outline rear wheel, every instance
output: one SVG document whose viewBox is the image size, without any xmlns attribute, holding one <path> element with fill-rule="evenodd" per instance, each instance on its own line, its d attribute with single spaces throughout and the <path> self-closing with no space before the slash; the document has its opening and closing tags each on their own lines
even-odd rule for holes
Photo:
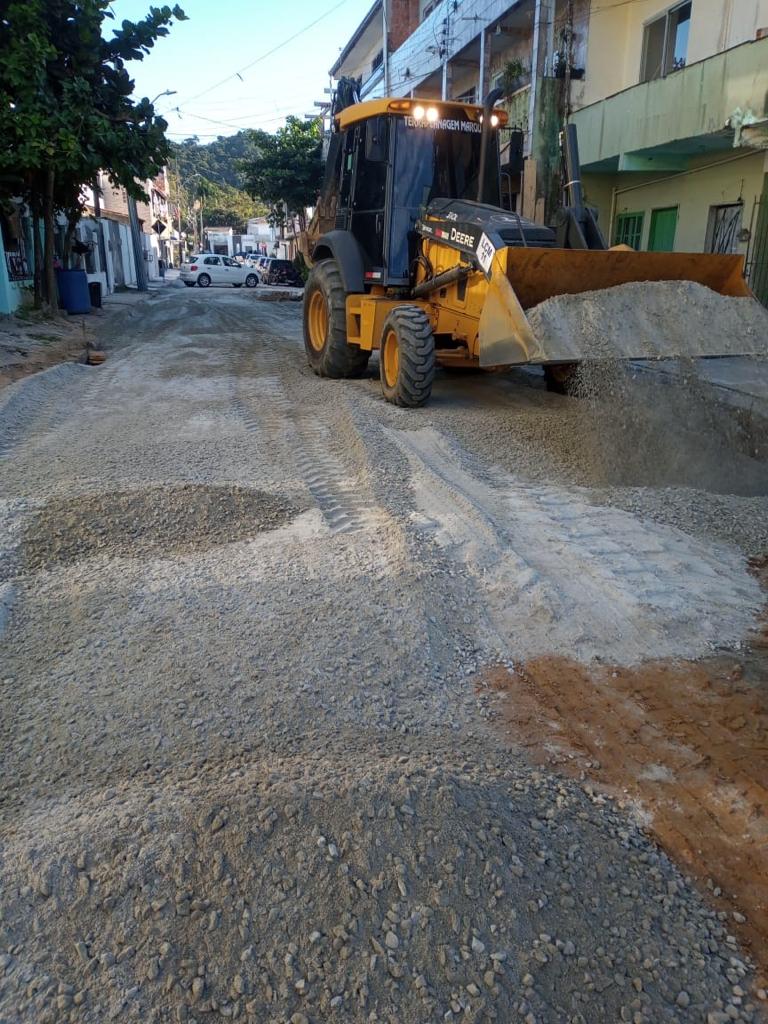
<svg viewBox="0 0 768 1024">
<path fill-rule="evenodd" d="M 206 274 L 200 274 L 197 280 L 198 286 L 202 288 L 206 288 L 210 286 L 211 282 L 210 276 Z"/>
<path fill-rule="evenodd" d="M 245 278 L 245 283 L 248 288 L 255 288 L 258 284 L 258 280 L 255 274 L 250 274 Z"/>
<path fill-rule="evenodd" d="M 545 383 L 548 391 L 563 395 L 572 395 L 577 392 L 579 363 L 564 363 L 544 366 Z"/>
<path fill-rule="evenodd" d="M 394 308 L 385 321 L 380 352 L 380 375 L 382 388 L 385 398 L 394 404 L 404 407 L 418 407 L 426 403 L 430 397 L 435 371 L 435 357 L 434 338 L 430 321 L 425 312 L 418 306 L 404 305 Z"/>
<path fill-rule="evenodd" d="M 365 370 L 371 353 L 348 343 L 346 335 L 346 294 L 336 260 L 329 259 L 318 263 L 313 267 L 306 285 L 304 297 L 304 335 L 305 349 L 310 365 L 317 375 L 336 379 L 359 377 Z"/>
</svg>

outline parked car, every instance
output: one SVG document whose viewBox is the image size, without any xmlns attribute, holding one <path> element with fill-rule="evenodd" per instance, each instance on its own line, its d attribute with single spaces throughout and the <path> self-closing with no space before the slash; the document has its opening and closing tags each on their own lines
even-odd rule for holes
<svg viewBox="0 0 768 1024">
<path fill-rule="evenodd" d="M 244 284 L 249 288 L 256 287 L 259 282 L 255 271 L 239 263 L 234 259 L 224 255 L 209 253 L 201 253 L 187 258 L 181 267 L 180 278 L 187 287 L 193 287 L 196 283 L 199 287 L 206 288 L 213 284 L 240 287 Z"/>
<path fill-rule="evenodd" d="M 271 258 L 264 256 L 259 256 L 256 260 L 255 268 L 261 280 L 263 281 L 266 270 L 271 260 Z"/>
<path fill-rule="evenodd" d="M 270 285 L 287 285 L 299 287 L 303 287 L 304 282 L 290 260 L 273 258 L 268 259 L 268 265 L 262 272 L 262 283 Z"/>
</svg>

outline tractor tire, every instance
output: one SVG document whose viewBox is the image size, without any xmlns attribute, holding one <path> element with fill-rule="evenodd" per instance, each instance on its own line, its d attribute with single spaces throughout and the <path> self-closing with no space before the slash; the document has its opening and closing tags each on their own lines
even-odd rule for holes
<svg viewBox="0 0 768 1024">
<path fill-rule="evenodd" d="M 369 352 L 347 342 L 346 329 L 346 294 L 336 260 L 328 259 L 314 265 L 305 286 L 303 312 L 304 337 L 305 349 L 310 366 L 317 375 L 337 379 L 360 377 L 365 371 L 370 357 Z"/>
<path fill-rule="evenodd" d="M 207 274 L 203 273 L 198 276 L 197 283 L 200 288 L 208 288 L 211 283 L 211 277 Z"/>
<path fill-rule="evenodd" d="M 578 388 L 578 363 L 564 363 L 543 366 L 544 371 L 546 388 L 549 392 L 565 395 L 576 395 Z"/>
<path fill-rule="evenodd" d="M 394 308 L 385 321 L 380 348 L 380 376 L 383 393 L 388 401 L 399 406 L 414 408 L 424 405 L 430 397 L 435 373 L 435 353 L 434 336 L 429 318 L 419 306 L 403 305 Z"/>
</svg>

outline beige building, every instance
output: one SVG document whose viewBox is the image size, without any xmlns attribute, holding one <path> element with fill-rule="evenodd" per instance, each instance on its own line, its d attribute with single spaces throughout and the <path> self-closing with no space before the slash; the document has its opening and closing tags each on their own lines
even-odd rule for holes
<svg viewBox="0 0 768 1024">
<path fill-rule="evenodd" d="M 583 178 L 588 201 L 599 209 L 599 220 L 609 241 L 651 250 L 743 252 L 751 285 L 763 300 L 768 302 L 768 0 L 690 0 L 672 5 L 655 0 L 603 0 L 590 6 L 584 90 L 572 119 L 578 128 Z"/>
</svg>

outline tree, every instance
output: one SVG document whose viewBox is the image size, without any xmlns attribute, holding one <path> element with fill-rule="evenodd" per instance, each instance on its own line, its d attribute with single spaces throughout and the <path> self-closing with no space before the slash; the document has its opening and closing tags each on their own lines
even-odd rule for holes
<svg viewBox="0 0 768 1024">
<path fill-rule="evenodd" d="M 35 245 L 35 298 L 39 306 L 42 289 L 51 307 L 56 305 L 54 262 L 55 212 L 64 211 L 70 219 L 70 235 L 83 211 L 82 186 L 95 181 L 98 170 L 105 170 L 113 184 L 123 187 L 133 198 L 146 198 L 140 182 L 158 173 L 167 159 L 166 121 L 156 115 L 149 100 L 132 101 L 134 84 L 125 66 L 129 61 L 142 60 L 174 20 L 186 20 L 180 7 L 151 7 L 146 17 L 135 24 L 125 20 L 108 40 L 102 36 L 103 20 L 113 18 L 108 0 L 5 0 L 2 7 L 0 42 L 0 139 L 0 197 L 21 196 L 31 207 Z M 42 259 L 39 250 L 39 221 L 45 226 Z M 40 280 L 41 262 L 45 276 Z"/>
<path fill-rule="evenodd" d="M 298 215 L 301 229 L 305 229 L 305 208 L 315 203 L 322 182 L 323 168 L 321 160 L 322 144 L 321 125 L 319 120 L 308 122 L 290 115 L 285 125 L 274 134 L 259 130 L 250 132 L 256 155 L 242 162 L 246 189 L 251 195 L 259 197 L 271 207 L 273 218 L 279 217 L 277 212 L 284 202 L 289 212 Z"/>
<path fill-rule="evenodd" d="M 179 193 L 185 193 L 188 200 L 200 195 L 204 200 L 207 222 L 244 230 L 249 218 L 266 215 L 267 206 L 258 200 L 253 200 L 244 189 L 240 165 L 243 159 L 254 156 L 255 152 L 248 132 L 242 131 L 230 137 L 221 136 L 215 141 L 202 146 L 196 136 L 186 139 L 180 143 L 172 144 L 174 179 L 178 183 Z M 189 216 L 189 224 L 194 223 Z"/>
</svg>

